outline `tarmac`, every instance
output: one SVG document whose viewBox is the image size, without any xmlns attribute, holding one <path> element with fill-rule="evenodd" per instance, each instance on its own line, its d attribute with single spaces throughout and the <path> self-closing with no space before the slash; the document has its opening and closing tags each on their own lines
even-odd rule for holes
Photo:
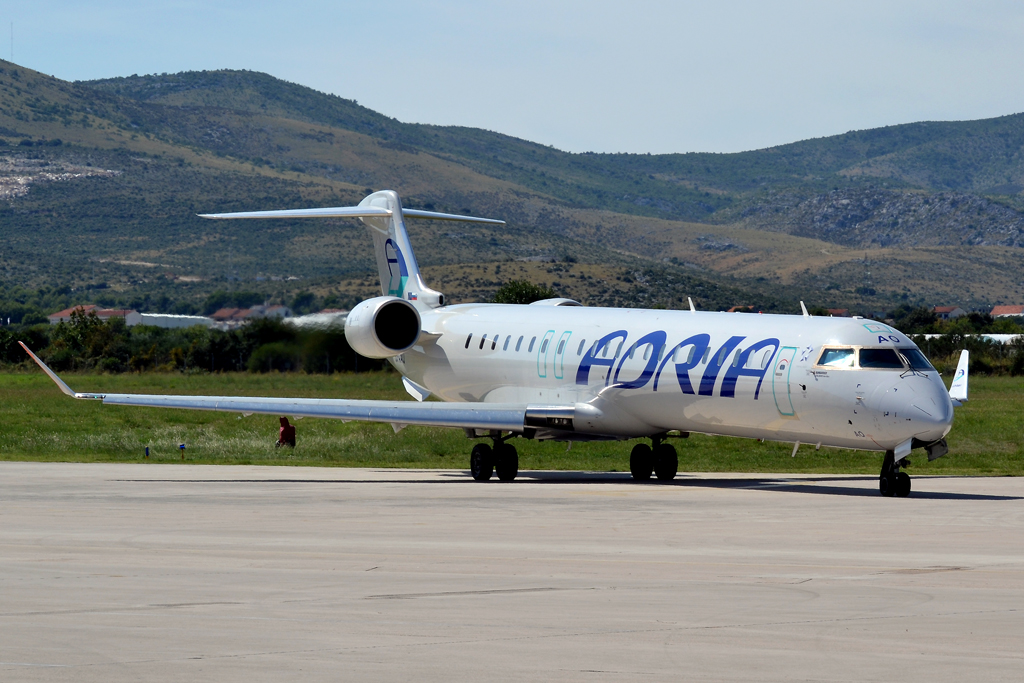
<svg viewBox="0 0 1024 683">
<path fill-rule="evenodd" d="M 632 483 L 626 474 L 526 472 L 514 483 L 476 483 L 463 471 L 25 463 L 0 464 L 0 681 L 449 681 L 453 680 L 670 681 L 1023 681 L 1024 670 L 1024 478 L 915 477 L 911 498 L 880 498 L 875 477 L 847 476 L 682 474 L 670 485 Z"/>
</svg>

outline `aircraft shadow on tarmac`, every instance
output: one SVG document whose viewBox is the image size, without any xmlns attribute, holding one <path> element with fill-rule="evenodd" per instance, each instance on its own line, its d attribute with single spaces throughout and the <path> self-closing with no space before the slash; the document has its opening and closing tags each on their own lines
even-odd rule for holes
<svg viewBox="0 0 1024 683">
<path fill-rule="evenodd" d="M 694 487 L 753 490 L 840 496 L 878 497 L 877 476 L 816 477 L 812 479 L 790 479 L 783 477 L 721 478 L 687 475 L 681 475 L 670 482 L 651 481 L 641 484 L 633 481 L 629 473 L 615 473 L 549 471 L 537 472 L 521 471 L 513 485 L 575 484 L 580 485 L 621 485 L 659 487 Z M 424 479 L 169 479 L 136 479 L 119 481 L 179 483 L 196 483 L 309 484 L 442 484 L 463 483 L 478 486 L 510 484 L 496 480 L 486 483 L 474 482 L 467 472 L 438 472 L 436 478 Z M 1000 501 L 1024 500 L 1024 497 L 917 490 L 926 487 L 929 480 L 942 479 L 956 479 L 960 477 L 930 477 L 916 480 L 910 498 L 938 500 Z M 840 482 L 870 482 L 869 486 L 858 485 L 852 486 L 836 485 Z"/>
</svg>

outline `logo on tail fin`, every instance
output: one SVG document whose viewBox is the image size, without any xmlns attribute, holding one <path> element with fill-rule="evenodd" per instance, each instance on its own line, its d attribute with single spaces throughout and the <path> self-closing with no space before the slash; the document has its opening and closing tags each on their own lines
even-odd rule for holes
<svg viewBox="0 0 1024 683">
<path fill-rule="evenodd" d="M 408 269 L 400 249 L 390 237 L 385 243 L 385 256 L 389 272 L 388 295 L 398 297 L 402 297 L 409 277 Z"/>
</svg>

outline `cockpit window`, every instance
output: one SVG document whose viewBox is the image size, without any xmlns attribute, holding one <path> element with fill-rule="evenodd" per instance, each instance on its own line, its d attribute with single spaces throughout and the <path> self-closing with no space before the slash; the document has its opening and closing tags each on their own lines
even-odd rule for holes
<svg viewBox="0 0 1024 683">
<path fill-rule="evenodd" d="M 904 369 L 904 365 L 899 355 L 895 349 L 860 349 L 859 359 L 861 368 L 872 369 Z"/>
<path fill-rule="evenodd" d="M 823 350 L 817 365 L 835 368 L 854 368 L 854 350 L 847 348 L 827 348 Z"/>
<path fill-rule="evenodd" d="M 898 350 L 904 357 L 912 369 L 922 371 L 934 371 L 934 368 L 920 350 L 915 348 L 904 348 Z"/>
</svg>

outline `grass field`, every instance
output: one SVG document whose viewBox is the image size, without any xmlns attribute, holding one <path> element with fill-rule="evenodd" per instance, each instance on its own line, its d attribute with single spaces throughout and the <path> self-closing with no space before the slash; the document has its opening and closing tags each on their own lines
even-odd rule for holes
<svg viewBox="0 0 1024 683">
<path fill-rule="evenodd" d="M 408 427 L 397 434 L 387 425 L 308 419 L 297 422 L 298 448 L 276 450 L 277 419 L 269 416 L 242 417 L 229 413 L 120 407 L 68 399 L 41 373 L 0 373 L 0 460 L 100 462 L 183 462 L 207 464 L 235 464 L 428 468 L 467 468 L 471 443 L 460 430 Z M 972 401 L 959 409 L 949 439 L 950 455 L 929 464 L 921 451 L 912 455 L 911 474 L 947 474 L 1024 475 L 1024 378 L 976 377 L 971 380 Z M 68 375 L 67 382 L 78 391 L 226 395 L 265 395 L 380 399 L 407 399 L 397 373 L 381 372 L 336 375 L 266 374 L 183 375 L 177 374 L 110 375 Z M 877 473 L 882 454 L 803 447 L 793 459 L 790 445 L 694 434 L 687 440 L 673 440 L 679 452 L 680 471 L 804 472 L 811 473 Z M 552 469 L 606 471 L 628 471 L 628 454 L 633 442 L 579 443 L 568 449 L 564 443 L 516 440 L 521 469 Z"/>
</svg>

